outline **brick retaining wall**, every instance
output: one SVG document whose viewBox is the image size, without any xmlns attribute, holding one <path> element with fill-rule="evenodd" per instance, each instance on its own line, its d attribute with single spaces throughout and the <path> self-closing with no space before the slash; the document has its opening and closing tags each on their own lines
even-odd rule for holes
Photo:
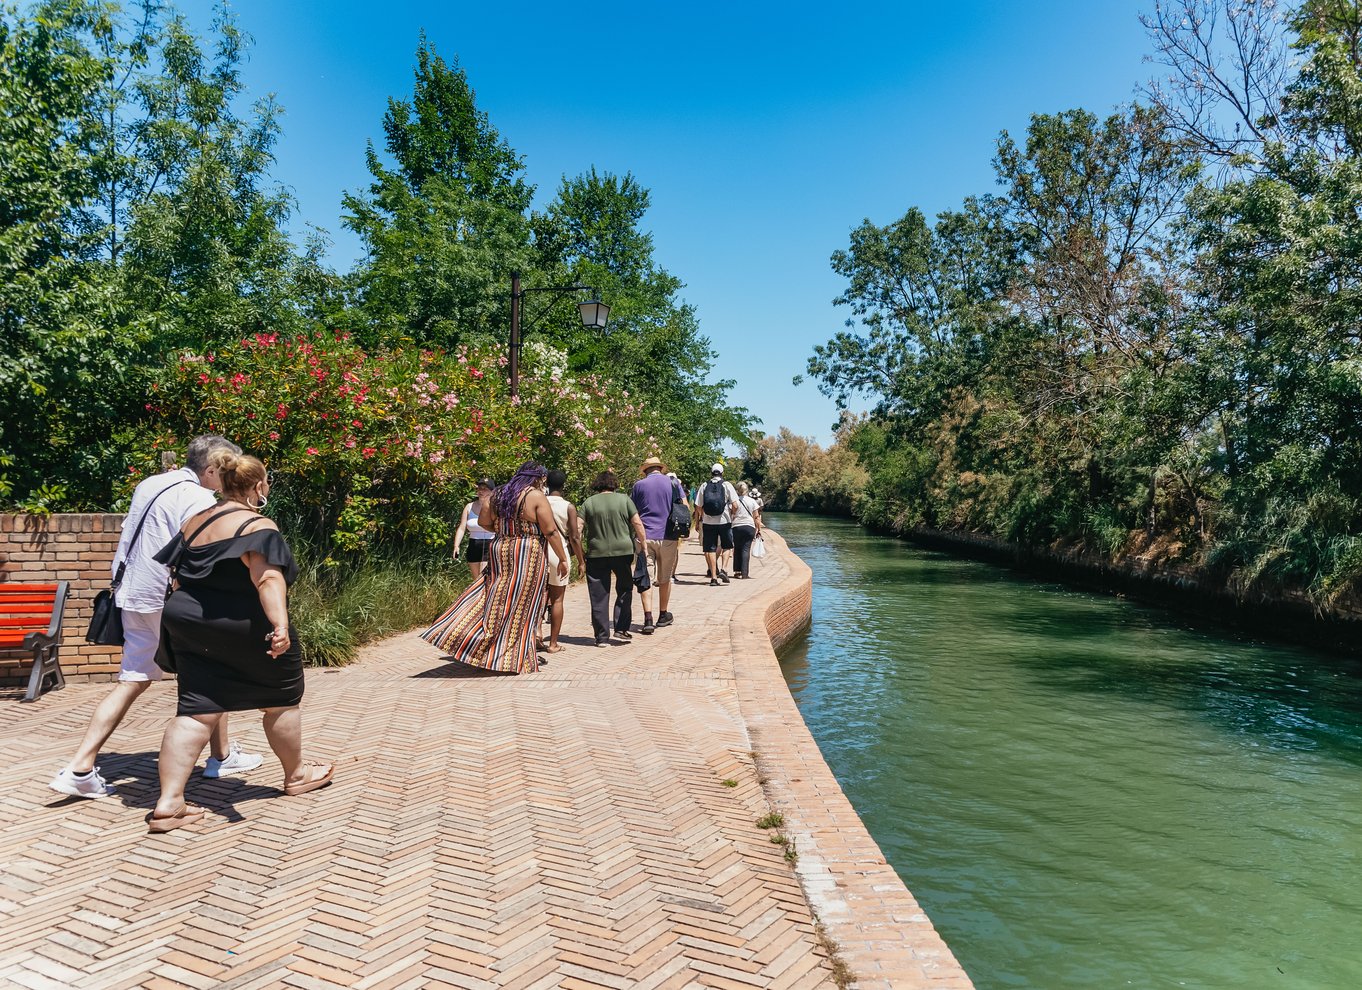
<svg viewBox="0 0 1362 990">
<path fill-rule="evenodd" d="M 118 674 L 120 651 L 118 647 L 104 647 L 85 644 L 83 637 L 89 621 L 94 595 L 109 584 L 111 563 L 120 537 L 124 514 L 65 514 L 46 516 L 19 514 L 0 514 L 0 583 L 46 583 L 62 580 L 70 581 L 70 592 L 63 620 L 60 656 L 63 672 L 72 681 L 110 681 Z M 0 651 L 0 685 L 26 683 L 32 656 L 22 651 Z"/>
<path fill-rule="evenodd" d="M 733 661 L 741 708 L 770 806 L 784 816 L 783 832 L 792 840 L 798 856 L 795 869 L 807 898 L 852 976 L 851 985 L 858 990 L 971 990 L 972 983 L 919 904 L 884 857 L 825 762 L 786 685 L 774 649 L 790 641 L 811 622 L 812 572 L 769 527 L 764 533 L 770 551 L 788 564 L 789 577 L 740 606 L 730 627 Z"/>
</svg>

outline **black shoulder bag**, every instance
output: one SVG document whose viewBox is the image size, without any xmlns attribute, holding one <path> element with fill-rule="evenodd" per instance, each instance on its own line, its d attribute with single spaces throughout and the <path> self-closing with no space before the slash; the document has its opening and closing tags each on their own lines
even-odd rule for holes
<svg viewBox="0 0 1362 990">
<path fill-rule="evenodd" d="M 186 479 L 165 487 L 153 497 L 137 526 L 124 559 L 119 565 L 110 587 L 99 592 L 94 599 L 92 616 L 85 635 L 86 642 L 98 645 L 119 646 L 124 645 L 124 634 L 121 612 L 116 603 L 116 592 L 120 585 L 126 569 L 127 561 L 136 546 L 151 510 L 157 500 L 173 487 L 190 482 Z"/>
</svg>

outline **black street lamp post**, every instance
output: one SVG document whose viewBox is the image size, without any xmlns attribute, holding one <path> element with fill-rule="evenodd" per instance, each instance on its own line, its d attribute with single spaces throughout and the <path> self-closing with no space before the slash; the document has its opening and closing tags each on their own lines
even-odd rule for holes
<svg viewBox="0 0 1362 990">
<path fill-rule="evenodd" d="M 510 390 L 513 397 L 518 396 L 520 354 L 522 346 L 522 312 L 524 295 L 533 292 L 553 292 L 554 297 L 540 315 L 545 313 L 560 299 L 573 292 L 589 292 L 592 298 L 577 303 L 583 327 L 604 330 L 607 324 L 610 308 L 600 300 L 600 292 L 594 287 L 581 285 L 521 288 L 520 272 L 513 272 L 511 279 L 511 315 L 509 348 Z"/>
</svg>

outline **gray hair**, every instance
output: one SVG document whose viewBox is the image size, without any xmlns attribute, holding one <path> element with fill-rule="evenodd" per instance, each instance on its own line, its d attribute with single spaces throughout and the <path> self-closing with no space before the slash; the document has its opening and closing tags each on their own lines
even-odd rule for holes
<svg viewBox="0 0 1362 990">
<path fill-rule="evenodd" d="M 234 454 L 239 455 L 243 452 L 239 446 L 223 437 L 218 435 L 201 435 L 192 439 L 188 445 L 186 457 L 186 466 L 200 476 L 206 471 L 210 454 L 217 449 L 228 449 Z"/>
<path fill-rule="evenodd" d="M 736 491 L 739 496 L 745 496 L 748 494 L 749 488 L 748 484 L 744 481 L 740 481 L 736 486 Z"/>
</svg>

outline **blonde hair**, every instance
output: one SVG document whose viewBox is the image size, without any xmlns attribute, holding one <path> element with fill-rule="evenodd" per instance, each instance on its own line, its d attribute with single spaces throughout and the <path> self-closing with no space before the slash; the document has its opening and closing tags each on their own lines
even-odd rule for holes
<svg viewBox="0 0 1362 990">
<path fill-rule="evenodd" d="M 262 461 L 251 455 L 241 454 L 225 448 L 217 448 L 208 455 L 208 465 L 218 468 L 223 497 L 248 504 L 256 486 L 266 480 L 266 468 Z"/>
<path fill-rule="evenodd" d="M 748 484 L 741 480 L 736 487 L 736 491 L 739 496 L 745 496 L 748 494 L 749 488 Z"/>
</svg>

